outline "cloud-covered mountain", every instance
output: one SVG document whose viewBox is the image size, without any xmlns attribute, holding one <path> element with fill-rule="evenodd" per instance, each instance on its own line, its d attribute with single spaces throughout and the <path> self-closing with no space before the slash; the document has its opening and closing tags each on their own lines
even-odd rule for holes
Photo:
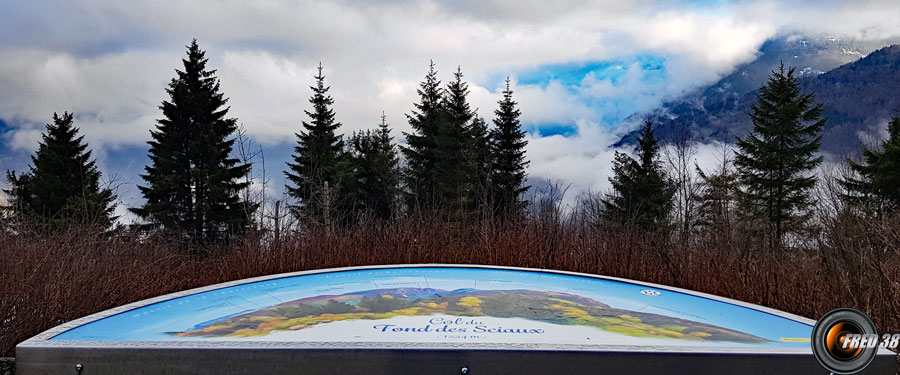
<svg viewBox="0 0 900 375">
<path fill-rule="evenodd" d="M 767 41 L 761 49 L 759 58 L 752 62 L 738 67 L 734 72 L 712 85 L 696 90 L 646 113 L 635 114 L 630 120 L 634 121 L 648 117 L 657 122 L 657 135 L 665 140 L 683 129 L 689 129 L 691 135 L 699 142 L 724 141 L 732 143 L 753 129 L 748 114 L 751 105 L 755 102 L 758 88 L 765 83 L 770 73 L 782 62 L 788 67 L 794 67 L 799 78 L 802 91 L 815 93 L 816 101 L 823 104 L 824 114 L 828 119 L 823 136 L 822 151 L 839 154 L 856 151 L 860 145 L 860 134 L 870 132 L 900 108 L 900 98 L 893 94 L 892 88 L 900 87 L 900 46 L 882 47 L 891 41 L 874 41 L 862 42 L 829 37 L 807 38 L 794 36 Z M 633 143 L 637 132 L 631 132 L 614 145 L 619 146 Z"/>
</svg>

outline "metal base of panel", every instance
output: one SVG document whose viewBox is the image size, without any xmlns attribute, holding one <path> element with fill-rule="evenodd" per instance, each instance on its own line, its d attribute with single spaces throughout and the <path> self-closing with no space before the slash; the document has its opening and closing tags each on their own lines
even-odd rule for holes
<svg viewBox="0 0 900 375">
<path fill-rule="evenodd" d="M 66 374 L 87 375 L 110 374 L 341 374 L 352 375 L 447 374 L 481 375 L 486 374 L 562 374 L 566 375 L 629 374 L 827 374 L 811 354 L 687 353 L 658 352 L 509 350 L 360 349 L 218 348 L 167 348 L 161 347 L 118 347 L 114 348 L 82 347 L 19 347 L 16 372 L 21 375 Z M 862 374 L 892 374 L 897 370 L 894 355 L 879 355 Z"/>
</svg>

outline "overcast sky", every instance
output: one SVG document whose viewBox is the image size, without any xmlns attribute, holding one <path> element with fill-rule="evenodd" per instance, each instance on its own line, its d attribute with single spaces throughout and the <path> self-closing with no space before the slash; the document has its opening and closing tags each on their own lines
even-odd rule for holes
<svg viewBox="0 0 900 375">
<path fill-rule="evenodd" d="M 120 149 L 145 153 L 149 131 L 160 114 L 158 107 L 190 40 L 196 37 L 219 75 L 223 92 L 230 98 L 231 115 L 238 118 L 252 138 L 266 147 L 284 148 L 292 141 L 307 108 L 315 65 L 322 62 L 344 133 L 373 127 L 384 110 L 399 141 L 409 128 L 405 118 L 416 98 L 415 90 L 432 58 L 444 83 L 459 65 L 471 87 L 471 104 L 490 121 L 504 77 L 511 76 L 529 138 L 530 175 L 534 178 L 554 177 L 572 185 L 575 192 L 605 188 L 612 151 L 607 148 L 629 126 L 620 122 L 635 111 L 647 110 L 694 87 L 712 83 L 739 64 L 752 61 L 763 42 L 776 36 L 824 34 L 855 39 L 881 39 L 900 36 L 900 1 L 803 1 L 786 4 L 774 1 L 445 1 L 242 1 L 92 0 L 78 1 L 0 0 L 0 132 L 0 162 L 4 155 L 32 152 L 53 112 L 73 111 L 105 174 L 137 175 L 142 165 L 113 163 L 106 159 Z M 279 174 L 280 166 L 268 165 L 270 175 Z M 1 167 L 23 169 L 20 164 Z"/>
</svg>

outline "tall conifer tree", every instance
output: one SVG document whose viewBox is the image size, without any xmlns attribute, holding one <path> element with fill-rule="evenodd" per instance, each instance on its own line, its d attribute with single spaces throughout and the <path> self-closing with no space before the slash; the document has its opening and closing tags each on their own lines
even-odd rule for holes
<svg viewBox="0 0 900 375">
<path fill-rule="evenodd" d="M 390 129 L 386 121 L 386 117 L 383 113 L 377 130 L 357 133 L 351 138 L 351 150 L 356 178 L 357 207 L 366 210 L 375 217 L 381 219 L 389 219 L 395 214 L 396 200 L 398 196 L 399 174 L 397 152 L 390 135 Z"/>
<path fill-rule="evenodd" d="M 151 165 L 145 167 L 146 174 L 142 175 L 148 186 L 138 186 L 147 202 L 143 206 L 131 210 L 152 224 L 160 226 L 166 230 L 177 232 L 194 241 L 209 242 L 226 239 L 231 235 L 246 230 L 250 222 L 247 212 L 253 212 L 252 203 L 240 201 L 239 192 L 247 187 L 247 182 L 239 182 L 250 172 L 251 164 L 241 164 L 231 154 L 235 139 L 231 137 L 237 129 L 236 119 L 226 117 L 228 112 L 227 99 L 219 90 L 219 83 L 214 70 L 207 70 L 207 59 L 194 38 L 187 50 L 187 59 L 182 59 L 184 70 L 176 70 L 177 77 L 172 79 L 167 89 L 170 99 L 161 103 L 163 118 L 157 121 L 156 129 L 151 131 L 150 152 Z"/>
<path fill-rule="evenodd" d="M 328 93 L 330 87 L 325 85 L 325 76 L 320 62 L 315 78 L 316 84 L 310 87 L 313 92 L 309 100 L 313 111 L 304 110 L 305 114 L 309 117 L 309 121 L 302 121 L 303 130 L 296 134 L 297 140 L 292 159 L 288 164 L 289 170 L 284 172 L 286 177 L 294 186 L 287 186 L 288 194 L 300 203 L 292 208 L 295 215 L 328 222 L 336 218 L 348 203 L 346 196 L 352 182 L 349 174 L 342 136 L 336 133 L 342 124 L 335 121 L 335 114 L 332 108 L 334 101 Z"/>
<path fill-rule="evenodd" d="M 849 161 L 849 168 L 857 175 L 845 177 L 841 182 L 847 191 L 843 198 L 849 203 L 855 206 L 871 208 L 877 213 L 889 212 L 900 208 L 900 116 L 894 116 L 888 125 L 889 138 L 883 141 L 880 150 L 863 149 L 864 163 Z"/>
<path fill-rule="evenodd" d="M 469 166 L 469 173 L 470 185 L 473 189 L 472 200 L 472 209 L 483 214 L 489 213 L 493 208 L 491 204 L 493 200 L 492 192 L 491 179 L 493 165 L 490 133 L 486 121 L 482 117 L 475 115 L 472 120 L 468 130 L 468 138 L 469 144 L 464 154 Z"/>
<path fill-rule="evenodd" d="M 475 115 L 468 102 L 469 87 L 463 80 L 463 75 L 459 66 L 453 80 L 448 83 L 444 92 L 443 106 L 446 116 L 439 129 L 438 146 L 440 156 L 438 166 L 439 178 L 436 184 L 436 191 L 444 205 L 455 213 L 467 216 L 471 211 L 476 199 L 475 184 L 476 168 L 474 155 L 466 155 L 470 151 L 474 151 L 473 143 L 472 124 Z"/>
<path fill-rule="evenodd" d="M 527 190 L 528 186 L 524 186 L 526 177 L 525 169 L 529 162 L 525 159 L 525 149 L 527 142 L 519 120 L 520 113 L 516 103 L 512 98 L 513 91 L 510 86 L 510 79 L 507 77 L 502 99 L 498 101 L 499 107 L 495 112 L 494 127 L 490 132 L 491 152 L 491 176 L 493 199 L 496 211 L 501 214 L 519 213 L 525 206 L 525 202 L 520 199 L 521 194 Z"/>
<path fill-rule="evenodd" d="M 810 192 L 817 182 L 812 170 L 822 162 L 822 157 L 817 155 L 820 146 L 821 132 L 827 119 L 821 117 L 822 105 L 815 103 L 813 94 L 801 94 L 793 68 L 786 71 L 783 63 L 777 71 L 773 71 L 766 84 L 760 88 L 756 104 L 752 105 L 750 116 L 753 123 L 753 132 L 737 142 L 739 150 L 736 154 L 735 165 L 742 184 L 746 190 L 745 203 L 750 214 L 765 221 L 770 230 L 769 243 L 773 246 L 779 246 L 785 233 L 803 229 L 809 214 L 805 211 L 811 204 Z"/>
<path fill-rule="evenodd" d="M 407 198 L 409 207 L 428 208 L 433 208 L 444 203 L 440 198 L 438 185 L 440 180 L 441 150 L 439 139 L 442 133 L 443 123 L 447 121 L 442 100 L 444 93 L 432 60 L 425 78 L 417 92 L 419 96 L 419 102 L 414 104 L 415 108 L 411 113 L 406 115 L 409 123 L 414 133 L 404 133 L 408 144 L 400 149 L 406 158 L 407 166 L 404 172 L 404 181 L 409 194 Z"/>
<path fill-rule="evenodd" d="M 73 115 L 67 112 L 61 117 L 53 113 L 53 124 L 47 124 L 37 151 L 31 158 L 32 162 L 28 172 L 18 176 L 13 172 L 7 171 L 7 178 L 11 187 L 4 191 L 11 197 L 10 208 L 14 215 L 27 223 L 59 225 L 82 224 L 95 225 L 105 229 L 110 227 L 114 219 L 112 214 L 115 197 L 111 189 L 101 187 L 100 174 L 82 137 L 78 135 L 79 129 L 73 125 Z"/>
<path fill-rule="evenodd" d="M 659 160 L 659 146 L 652 130 L 652 122 L 646 121 L 641 130 L 636 151 L 637 161 L 624 153 L 616 152 L 613 167 L 614 175 L 609 178 L 614 192 L 602 200 L 604 206 L 604 219 L 608 222 L 614 224 L 635 226 L 639 228 L 657 228 L 664 227 L 667 222 L 673 203 L 674 189 L 661 166 Z"/>
</svg>

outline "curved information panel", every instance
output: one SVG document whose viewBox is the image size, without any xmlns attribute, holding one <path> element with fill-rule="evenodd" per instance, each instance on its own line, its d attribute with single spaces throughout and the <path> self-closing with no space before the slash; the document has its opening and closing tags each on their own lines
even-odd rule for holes
<svg viewBox="0 0 900 375">
<path fill-rule="evenodd" d="M 468 268 L 422 268 L 356 270 L 297 276 L 255 282 L 202 292 L 157 303 L 107 317 L 61 333 L 50 340 L 169 341 L 187 340 L 276 341 L 431 342 L 545 343 L 550 344 L 808 348 L 812 325 L 749 308 L 706 298 L 617 281 L 529 271 Z"/>
<path fill-rule="evenodd" d="M 794 371 L 822 372 L 811 353 L 809 342 L 813 321 L 774 310 L 674 288 L 619 279 L 554 271 L 472 266 L 412 265 L 314 271 L 240 281 L 169 295 L 101 313 L 55 328 L 18 346 L 21 373 L 45 373 L 32 357 L 49 358 L 52 366 L 81 359 L 55 355 L 83 348 L 82 358 L 92 358 L 94 363 L 67 363 L 95 368 L 93 373 L 135 371 L 139 359 L 151 352 L 164 357 L 145 372 L 228 373 L 226 369 L 210 367 L 210 360 L 232 362 L 231 373 L 263 372 L 290 373 L 300 366 L 316 373 L 385 373 L 431 371 L 440 368 L 466 366 L 508 370 L 519 373 L 540 369 L 545 361 L 566 361 L 574 367 L 564 372 L 579 373 L 579 366 L 602 365 L 653 373 L 701 360 L 711 364 L 725 360 L 719 370 L 729 369 L 727 358 L 759 356 L 761 367 L 739 366 L 756 372 L 784 361 Z M 662 354 L 680 353 L 686 360 L 682 364 L 676 356 Z M 644 355 L 647 362 L 635 361 L 634 355 Z M 317 355 L 296 356 L 298 350 Z"/>
</svg>

